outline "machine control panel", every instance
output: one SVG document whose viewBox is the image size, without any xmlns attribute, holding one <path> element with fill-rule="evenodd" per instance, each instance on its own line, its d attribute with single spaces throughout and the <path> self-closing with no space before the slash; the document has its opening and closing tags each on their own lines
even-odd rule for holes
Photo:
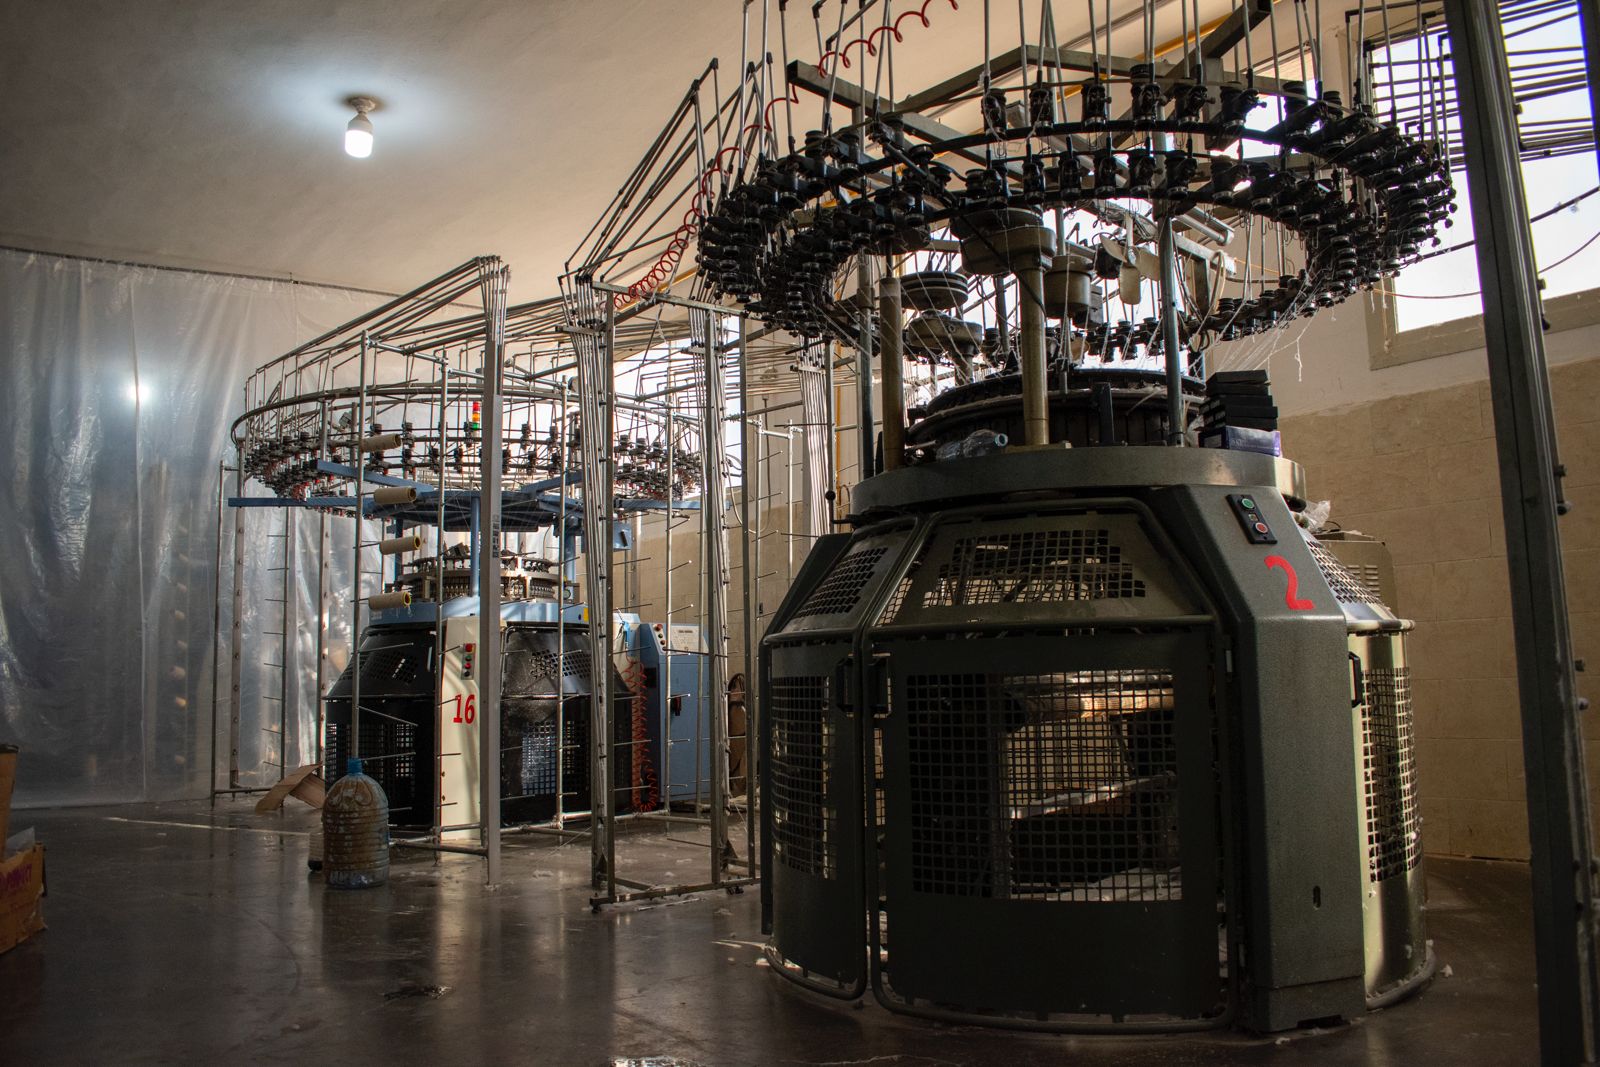
<svg viewBox="0 0 1600 1067">
<path fill-rule="evenodd" d="M 1253 494 L 1229 494 L 1228 499 L 1249 541 L 1255 544 L 1276 544 L 1278 540 L 1258 508 Z"/>
</svg>

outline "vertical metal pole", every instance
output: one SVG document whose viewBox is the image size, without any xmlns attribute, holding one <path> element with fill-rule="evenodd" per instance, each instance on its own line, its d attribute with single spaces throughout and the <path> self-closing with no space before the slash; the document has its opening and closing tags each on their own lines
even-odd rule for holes
<svg viewBox="0 0 1600 1067">
<path fill-rule="evenodd" d="M 668 396 L 665 416 L 668 445 L 668 506 L 666 512 L 664 556 L 664 595 L 663 630 L 665 645 L 662 655 L 661 690 L 663 697 L 660 728 L 663 748 L 661 759 L 662 806 L 664 810 L 671 810 L 671 774 L 673 746 L 671 709 L 673 689 L 673 658 L 672 651 L 674 554 L 673 549 L 673 525 L 676 500 L 676 424 L 673 400 Z M 671 384 L 670 366 L 673 359 L 668 355 L 668 384 Z"/>
<path fill-rule="evenodd" d="M 827 477 L 828 492 L 836 492 L 838 475 L 838 446 L 837 431 L 838 423 L 834 357 L 834 344 L 831 340 L 820 342 L 821 355 L 825 371 L 825 422 L 824 432 L 828 462 Z M 825 528 L 830 528 L 833 515 L 830 500 L 826 496 L 813 502 L 811 506 L 828 509 L 827 521 L 821 524 Z M 812 522 L 812 528 L 816 528 L 819 524 Z"/>
<path fill-rule="evenodd" d="M 1020 335 L 1018 356 L 1022 375 L 1024 433 L 1026 446 L 1041 446 L 1049 443 L 1048 383 L 1043 284 L 1043 262 L 1022 267 L 1017 270 Z M 1001 322 L 1002 332 L 1007 327 Z M 998 286 L 1004 279 L 997 279 Z"/>
<path fill-rule="evenodd" d="M 580 397 L 579 410 L 584 493 L 583 504 L 587 590 L 591 644 L 591 705 L 589 742 L 591 875 L 593 888 L 606 892 L 603 900 L 615 900 L 614 850 L 611 841 L 614 826 L 610 814 L 610 729 L 613 695 L 611 645 L 611 556 L 608 524 L 613 508 L 611 454 L 613 411 L 614 368 L 612 362 L 615 310 L 611 299 L 603 297 L 602 320 L 573 335 L 577 356 Z"/>
<path fill-rule="evenodd" d="M 354 524 L 352 572 L 351 695 L 351 731 L 349 754 L 351 758 L 360 758 L 360 690 L 361 670 L 360 661 L 362 596 L 361 591 L 362 565 L 362 540 L 365 498 L 364 477 L 365 456 L 361 448 L 361 439 L 365 435 L 369 337 L 364 329 L 361 336 L 359 356 L 359 380 L 356 417 L 352 426 L 351 455 L 355 476 L 353 491 L 354 509 Z M 342 774 L 344 768 L 335 768 Z"/>
<path fill-rule="evenodd" d="M 1595 875 L 1580 723 L 1557 516 L 1563 508 L 1530 225 L 1527 214 L 1503 33 L 1497 7 L 1465 0 L 1446 0 L 1445 8 L 1461 113 L 1464 151 L 1481 285 L 1488 367 L 1497 441 L 1520 697 L 1530 839 L 1541 1056 L 1545 1064 L 1593 1063 L 1600 1008 L 1595 939 Z"/>
<path fill-rule="evenodd" d="M 558 677 L 563 677 L 567 661 L 566 634 L 566 586 L 570 561 L 568 557 L 567 500 L 569 489 L 566 478 L 570 457 L 566 446 L 570 443 L 568 428 L 568 397 L 571 381 L 563 376 L 558 383 L 561 391 L 560 430 L 556 440 L 561 442 L 563 460 L 560 470 L 562 481 L 559 491 L 557 539 L 558 562 L 557 575 L 557 597 Z M 556 703 L 554 744 L 555 774 L 555 792 L 554 825 L 559 829 L 563 827 L 565 818 L 565 785 L 564 770 L 566 747 L 565 709 L 567 700 L 563 684 Z"/>
<path fill-rule="evenodd" d="M 314 744 L 315 762 L 319 768 L 319 774 L 325 774 L 325 703 L 323 697 L 326 690 L 328 573 L 330 544 L 326 510 L 318 513 L 318 569 L 317 590 L 316 663 L 314 689 L 315 701 L 315 731 Z"/>
<path fill-rule="evenodd" d="M 703 559 L 707 654 L 706 687 L 710 714 L 710 766 L 711 884 L 720 886 L 725 876 L 730 848 L 727 829 L 728 713 L 727 661 L 728 656 L 727 601 L 725 447 L 726 386 L 721 345 L 720 317 L 716 313 L 695 309 L 689 313 L 702 319 L 706 405 L 703 412 L 702 439 L 705 473 L 702 500 L 704 538 Z"/>
<path fill-rule="evenodd" d="M 482 577 L 482 504 L 481 495 L 479 499 L 471 501 L 469 507 L 469 571 L 471 595 L 475 597 L 481 597 Z"/>
<path fill-rule="evenodd" d="M 279 775 L 287 775 L 290 769 L 287 763 L 287 733 L 292 695 L 298 695 L 298 680 L 293 677 L 292 666 L 297 638 L 292 601 L 296 588 L 293 572 L 295 557 L 294 541 L 297 525 L 294 508 L 283 508 L 284 526 L 283 568 L 281 589 L 282 599 L 281 669 L 279 711 Z"/>
<path fill-rule="evenodd" d="M 210 651 L 211 667 L 211 741 L 207 785 L 211 803 L 214 808 L 217 794 L 216 771 L 219 733 L 218 714 L 220 674 L 220 609 L 221 601 L 223 530 L 225 515 L 225 460 L 219 460 L 216 502 L 216 552 L 214 562 L 214 587 L 213 626 Z"/>
<path fill-rule="evenodd" d="M 764 441 L 758 427 L 753 428 L 749 394 L 748 319 L 739 318 L 740 407 L 741 449 L 744 484 L 742 488 L 744 515 L 742 534 L 742 556 L 744 611 L 744 694 L 745 714 L 743 775 L 745 787 L 746 858 L 751 865 L 749 873 L 755 874 L 757 864 L 754 829 L 757 810 L 754 763 L 756 748 L 754 743 L 758 709 L 756 680 L 759 660 L 756 647 L 760 638 L 759 615 L 759 542 L 763 508 L 760 454 Z"/>
<path fill-rule="evenodd" d="M 615 900 L 617 892 L 615 842 L 615 794 L 613 778 L 615 764 L 614 691 L 611 648 L 614 612 L 612 548 L 610 522 L 615 510 L 614 485 L 615 470 L 613 448 L 615 429 L 615 303 L 608 298 L 605 302 L 604 332 L 598 352 L 603 371 L 598 377 L 601 432 L 592 445 L 601 456 L 604 470 L 602 508 L 598 515 L 596 545 L 590 550 L 603 564 L 603 604 L 594 625 L 599 654 L 596 658 L 604 665 L 604 685 L 595 695 L 603 711 L 592 718 L 602 734 L 597 750 L 603 757 L 597 782 L 603 802 L 594 815 L 603 818 L 603 837 L 607 896 Z"/>
<path fill-rule="evenodd" d="M 244 508 L 236 508 L 234 519 L 234 543 L 232 599 L 232 615 L 230 631 L 230 679 L 229 762 L 228 789 L 238 789 L 240 784 L 239 749 L 241 725 L 242 681 L 242 618 L 244 599 L 245 548 L 244 543 Z M 241 455 L 235 470 L 235 495 L 242 497 L 244 493 L 243 459 Z"/>
<path fill-rule="evenodd" d="M 486 859 L 486 883 L 497 884 L 501 876 L 500 833 L 501 795 L 501 663 L 502 659 L 501 602 L 502 596 L 500 558 L 503 413 L 501 409 L 505 350 L 505 313 L 508 269 L 492 258 L 481 262 L 485 321 L 482 375 L 482 420 L 479 567 L 479 751 L 481 839 Z"/>
<path fill-rule="evenodd" d="M 901 321 L 902 299 L 899 279 L 889 274 L 879 284 L 879 309 L 882 380 L 884 471 L 895 470 L 903 465 L 906 433 Z M 792 436 L 790 450 L 792 456 Z"/>
<path fill-rule="evenodd" d="M 873 318 L 870 255 L 863 253 L 858 257 L 857 286 L 857 300 L 860 319 L 857 348 L 858 408 L 859 466 L 860 480 L 864 480 L 876 473 L 875 446 L 875 418 L 872 385 L 874 356 L 873 343 Z"/>
<path fill-rule="evenodd" d="M 434 762 L 428 802 L 431 812 L 430 821 L 433 826 L 442 828 L 445 823 L 443 807 L 443 729 L 445 634 L 444 554 L 445 542 L 449 393 L 449 353 L 445 351 L 439 355 L 439 408 L 437 424 L 438 440 L 436 533 L 434 609 L 434 642 L 432 684 L 435 708 L 432 720 Z M 441 828 L 434 833 L 435 844 L 442 842 L 443 832 Z"/>
<path fill-rule="evenodd" d="M 1165 218 L 1159 223 L 1158 242 L 1160 315 L 1165 363 L 1169 425 L 1167 443 L 1172 446 L 1183 446 L 1185 442 L 1185 410 L 1182 386 L 1183 365 L 1178 320 L 1178 282 L 1173 225 L 1170 218 Z"/>
</svg>

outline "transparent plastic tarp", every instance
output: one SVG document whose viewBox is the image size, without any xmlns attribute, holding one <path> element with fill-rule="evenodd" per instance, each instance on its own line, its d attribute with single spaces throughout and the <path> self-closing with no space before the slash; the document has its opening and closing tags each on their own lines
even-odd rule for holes
<svg viewBox="0 0 1600 1067">
<path fill-rule="evenodd" d="M 213 657 L 220 654 L 219 780 L 226 777 L 229 597 L 221 599 L 220 641 L 213 643 L 218 473 L 247 372 L 267 359 L 379 302 L 376 296 L 284 283 L 124 266 L 0 251 L 0 388 L 8 414 L 0 430 L 8 457 L 0 475 L 0 739 L 21 745 L 17 806 L 110 803 L 207 795 L 211 745 Z M 271 508 L 245 512 L 246 568 L 239 760 L 246 786 L 276 780 L 278 706 L 282 616 L 284 513 Z M 314 752 L 318 515 L 296 512 L 292 526 L 299 565 L 290 584 L 291 642 L 303 671 L 290 684 L 288 763 L 296 766 Z M 350 523 L 329 517 L 329 670 L 342 667 L 349 641 Z M 229 585 L 234 523 L 231 511 L 221 524 L 224 589 Z"/>
</svg>

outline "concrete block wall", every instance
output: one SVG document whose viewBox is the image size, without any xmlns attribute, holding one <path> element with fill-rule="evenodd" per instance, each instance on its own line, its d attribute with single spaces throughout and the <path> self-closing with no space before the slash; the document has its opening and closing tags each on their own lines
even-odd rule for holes
<svg viewBox="0 0 1600 1067">
<path fill-rule="evenodd" d="M 1401 613 L 1418 623 L 1410 645 L 1418 743 L 1418 765 L 1427 852 L 1522 860 L 1528 856 L 1527 821 L 1503 526 L 1488 382 L 1474 381 L 1283 419 L 1284 453 L 1305 465 L 1311 497 L 1331 500 L 1333 520 L 1387 541 L 1396 564 Z M 1576 654 L 1591 664 L 1591 674 L 1579 676 L 1579 691 L 1595 699 L 1600 692 L 1590 681 L 1600 664 L 1600 356 L 1550 367 L 1559 444 L 1572 512 L 1562 520 L 1563 549 Z M 1586 759 L 1590 784 L 1600 787 L 1600 734 L 1592 729 Z"/>
</svg>

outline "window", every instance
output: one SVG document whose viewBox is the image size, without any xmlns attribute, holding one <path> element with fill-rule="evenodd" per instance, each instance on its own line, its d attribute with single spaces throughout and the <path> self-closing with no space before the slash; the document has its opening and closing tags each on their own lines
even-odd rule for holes
<svg viewBox="0 0 1600 1067">
<path fill-rule="evenodd" d="M 1600 274 L 1600 198 L 1577 6 L 1510 2 L 1501 5 L 1522 146 L 1523 178 L 1548 319 L 1557 330 L 1600 320 L 1600 294 L 1592 280 Z M 1394 114 L 1408 131 L 1444 141 L 1453 160 L 1458 207 L 1451 227 L 1441 232 L 1439 247 L 1392 279 L 1378 302 L 1373 328 L 1372 365 L 1378 368 L 1469 350 L 1482 344 L 1479 283 L 1466 178 L 1460 159 L 1462 151 L 1460 116 L 1453 100 L 1454 82 L 1442 12 L 1423 10 L 1419 20 L 1408 4 L 1406 26 L 1391 23 L 1389 37 L 1373 32 L 1374 14 L 1366 15 L 1367 65 L 1379 114 Z"/>
</svg>

